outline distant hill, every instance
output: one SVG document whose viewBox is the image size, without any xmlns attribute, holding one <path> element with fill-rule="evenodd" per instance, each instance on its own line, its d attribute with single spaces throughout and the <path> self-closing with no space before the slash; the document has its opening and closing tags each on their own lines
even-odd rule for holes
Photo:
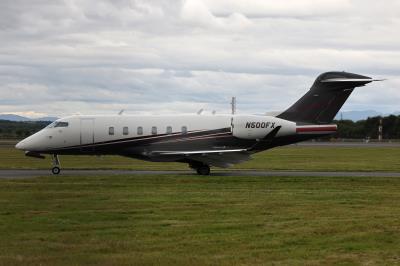
<svg viewBox="0 0 400 266">
<path fill-rule="evenodd" d="M 5 120 L 18 122 L 27 121 L 54 121 L 58 119 L 57 117 L 50 117 L 52 116 L 36 118 L 34 119 L 26 117 L 13 114 L 0 114 L 0 120 Z"/>
<path fill-rule="evenodd" d="M 50 121 L 52 122 L 60 118 L 56 117 L 46 116 L 48 117 L 42 117 L 34 119 L 31 120 L 34 121 Z"/>
<path fill-rule="evenodd" d="M 17 121 L 30 121 L 32 120 L 26 117 L 21 116 L 12 114 L 0 114 L 0 120 Z"/>
</svg>

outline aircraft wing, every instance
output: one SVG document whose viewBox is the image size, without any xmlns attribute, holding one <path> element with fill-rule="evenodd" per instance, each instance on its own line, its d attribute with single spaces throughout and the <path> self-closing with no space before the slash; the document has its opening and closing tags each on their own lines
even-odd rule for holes
<svg viewBox="0 0 400 266">
<path fill-rule="evenodd" d="M 234 164 L 240 163 L 246 161 L 250 159 L 250 154 L 247 149 L 231 149 L 229 150 L 212 150 L 190 151 L 153 151 L 152 154 L 154 156 L 181 156 L 188 159 L 195 161 L 201 162 L 205 164 L 224 168 L 229 167 Z"/>
<path fill-rule="evenodd" d="M 201 162 L 205 164 L 224 168 L 232 166 L 234 164 L 240 163 L 251 159 L 250 155 L 252 151 L 257 149 L 258 147 L 268 145 L 276 135 L 281 128 L 281 126 L 278 126 L 253 146 L 246 149 L 229 149 L 213 150 L 179 151 L 152 151 L 151 154 L 153 156 L 176 156 L 181 157 L 195 161 Z"/>
</svg>

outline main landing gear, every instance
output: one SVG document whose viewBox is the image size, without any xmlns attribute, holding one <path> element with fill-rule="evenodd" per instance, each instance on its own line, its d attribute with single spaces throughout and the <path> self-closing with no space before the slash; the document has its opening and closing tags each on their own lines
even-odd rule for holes
<svg viewBox="0 0 400 266">
<path fill-rule="evenodd" d="M 60 166 L 60 162 L 57 154 L 53 154 L 52 157 L 52 166 L 53 164 L 52 170 L 51 170 L 54 175 L 58 175 L 60 172 L 61 171 Z"/>
<path fill-rule="evenodd" d="M 210 173 L 210 167 L 207 165 L 203 165 L 197 168 L 196 169 L 197 174 L 202 175 L 209 175 Z"/>
<path fill-rule="evenodd" d="M 202 175 L 209 175 L 210 173 L 210 166 L 208 165 L 196 162 L 194 162 L 189 164 L 189 167 L 195 170 L 196 170 L 197 174 Z"/>
</svg>

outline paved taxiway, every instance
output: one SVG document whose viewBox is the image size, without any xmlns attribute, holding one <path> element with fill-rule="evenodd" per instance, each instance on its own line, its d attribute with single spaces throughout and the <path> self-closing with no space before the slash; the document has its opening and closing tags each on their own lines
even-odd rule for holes
<svg viewBox="0 0 400 266">
<path fill-rule="evenodd" d="M 290 145 L 293 146 L 299 146 L 320 147 L 347 147 L 368 148 L 378 148 L 387 147 L 394 148 L 392 147 L 400 148 L 400 142 L 367 142 L 369 143 L 363 142 L 350 142 L 352 141 L 344 142 L 337 141 L 335 142 L 325 142 L 319 141 L 311 142 L 313 141 L 308 141 L 306 142 L 302 142 L 295 144 Z"/>
<path fill-rule="evenodd" d="M 271 176 L 312 177 L 324 176 L 325 177 L 400 177 L 400 172 L 321 172 L 299 171 L 262 171 L 240 170 L 228 170 L 224 171 L 216 171 L 212 172 L 211 176 L 263 176 L 267 177 Z M 56 178 L 64 176 L 91 176 L 114 175 L 169 175 L 198 175 L 191 171 L 160 171 L 116 170 L 71 170 L 63 169 L 60 175 L 54 177 Z M 52 175 L 50 170 L 0 170 L 0 179 L 17 179 L 32 178 Z"/>
</svg>

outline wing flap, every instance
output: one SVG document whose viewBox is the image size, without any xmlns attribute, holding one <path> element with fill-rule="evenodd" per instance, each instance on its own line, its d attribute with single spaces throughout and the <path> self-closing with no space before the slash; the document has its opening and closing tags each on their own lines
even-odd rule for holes
<svg viewBox="0 0 400 266">
<path fill-rule="evenodd" d="M 230 150 L 209 150 L 189 151 L 152 151 L 152 154 L 161 155 L 198 155 L 217 154 L 221 154 L 237 152 L 244 152 L 248 150 L 246 149 L 232 149 Z"/>
<path fill-rule="evenodd" d="M 230 166 L 234 164 L 240 163 L 246 161 L 250 159 L 250 154 L 247 149 L 232 149 L 228 150 L 211 150 L 189 151 L 153 151 L 151 156 L 176 156 L 186 158 L 195 161 L 201 162 L 208 165 L 225 168 Z"/>
<path fill-rule="evenodd" d="M 237 152 L 239 153 L 235 153 L 221 154 L 223 155 L 218 154 L 198 155 L 190 156 L 190 159 L 197 161 L 202 162 L 206 164 L 218 167 L 226 168 L 239 163 L 244 162 L 250 159 L 250 154 L 242 152 L 243 153 Z"/>
</svg>

